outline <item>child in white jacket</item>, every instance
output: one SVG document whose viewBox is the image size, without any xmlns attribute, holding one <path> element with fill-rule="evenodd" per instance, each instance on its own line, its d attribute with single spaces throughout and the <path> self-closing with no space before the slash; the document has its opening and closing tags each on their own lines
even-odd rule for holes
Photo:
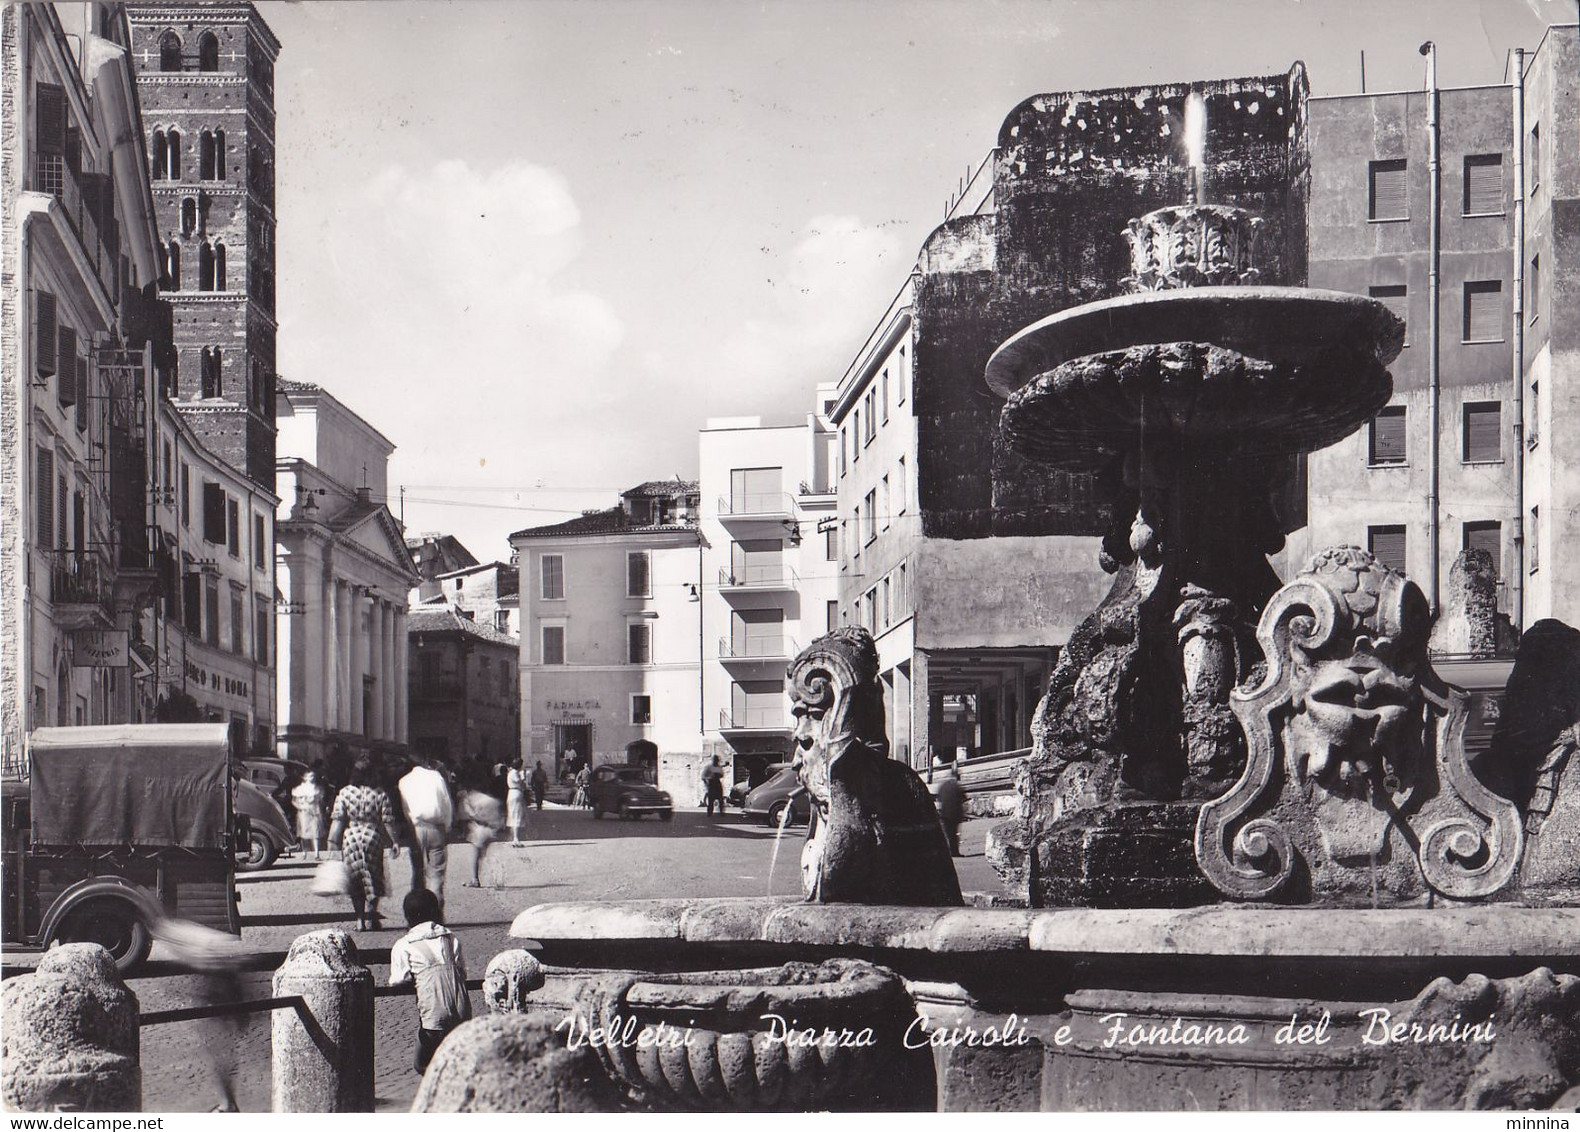
<svg viewBox="0 0 1580 1132">
<path fill-rule="evenodd" d="M 430 890 L 419 888 L 407 893 L 402 906 L 410 931 L 391 948 L 389 981 L 392 986 L 410 982 L 415 983 L 419 1017 L 418 1039 L 414 1063 L 418 1073 L 423 1072 L 447 1033 L 472 1016 L 460 939 L 440 923 L 438 898 Z"/>
</svg>

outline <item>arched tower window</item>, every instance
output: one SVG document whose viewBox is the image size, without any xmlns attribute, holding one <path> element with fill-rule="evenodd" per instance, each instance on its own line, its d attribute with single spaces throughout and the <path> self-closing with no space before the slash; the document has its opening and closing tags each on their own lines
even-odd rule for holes
<svg viewBox="0 0 1580 1132">
<path fill-rule="evenodd" d="M 199 71 L 212 72 L 219 70 L 219 45 L 216 36 L 211 32 L 204 32 L 199 41 Z"/>
<path fill-rule="evenodd" d="M 216 130 L 214 136 L 214 146 L 216 178 L 223 181 L 226 177 L 226 141 L 225 130 Z"/>
<path fill-rule="evenodd" d="M 197 205 L 194 197 L 183 198 L 181 209 L 181 230 L 183 236 L 191 236 L 197 227 Z"/>
<path fill-rule="evenodd" d="M 179 36 L 172 30 L 164 33 L 160 40 L 160 71 L 165 72 L 178 72 L 182 70 L 182 44 Z"/>
<path fill-rule="evenodd" d="M 215 159 L 214 136 L 210 131 L 205 129 L 200 133 L 200 179 L 205 180 L 215 179 Z"/>
<path fill-rule="evenodd" d="M 199 247 L 199 291 L 210 291 L 214 289 L 214 256 L 212 246 L 206 240 Z"/>
<path fill-rule="evenodd" d="M 182 174 L 181 163 L 181 135 L 177 129 L 172 128 L 168 131 L 169 167 L 169 179 L 180 181 Z"/>
<path fill-rule="evenodd" d="M 215 290 L 226 291 L 226 249 L 224 243 L 220 242 L 215 245 L 214 256 L 214 266 Z"/>
<path fill-rule="evenodd" d="M 222 364 L 221 353 L 218 347 L 204 347 L 201 356 L 201 385 L 200 394 L 203 399 L 221 397 L 221 374 Z"/>
<path fill-rule="evenodd" d="M 169 288 L 172 292 L 182 290 L 181 249 L 180 241 L 172 240 L 169 246 L 168 259 L 168 266 Z"/>
<path fill-rule="evenodd" d="M 154 131 L 152 137 L 152 150 L 150 158 L 151 170 L 151 178 L 155 180 L 165 180 L 168 176 L 168 146 L 165 132 L 160 129 Z"/>
</svg>

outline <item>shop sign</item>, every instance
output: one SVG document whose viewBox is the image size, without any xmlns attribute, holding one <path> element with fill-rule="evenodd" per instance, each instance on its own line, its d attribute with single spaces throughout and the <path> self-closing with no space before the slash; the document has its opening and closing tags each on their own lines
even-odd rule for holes
<svg viewBox="0 0 1580 1132">
<path fill-rule="evenodd" d="M 250 682 L 244 679 L 226 676 L 219 672 L 205 669 L 188 659 L 185 665 L 185 672 L 187 681 L 202 688 L 242 698 L 250 697 Z"/>
<path fill-rule="evenodd" d="M 130 663 L 130 650 L 129 635 L 128 631 L 78 630 L 71 635 L 73 663 L 77 667 L 108 668 L 127 668 Z"/>
</svg>

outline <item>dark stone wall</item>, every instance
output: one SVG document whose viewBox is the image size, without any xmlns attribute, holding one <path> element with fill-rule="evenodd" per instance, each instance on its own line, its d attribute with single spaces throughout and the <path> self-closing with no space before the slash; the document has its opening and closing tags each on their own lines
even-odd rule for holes
<svg viewBox="0 0 1580 1132">
<path fill-rule="evenodd" d="M 1005 450 L 997 429 L 1001 402 L 987 390 L 981 376 L 987 359 L 1001 342 L 1023 326 L 1062 309 L 1121 294 L 1130 259 L 1122 233 L 1131 217 L 1188 199 L 1191 179 L 1182 141 L 1185 98 L 1195 90 L 1206 102 L 1205 193 L 1210 202 L 1241 204 L 1264 217 L 1263 282 L 1299 285 L 1306 280 L 1305 220 L 1308 168 L 1305 146 L 1306 74 L 1299 63 L 1289 74 L 1191 84 L 1040 95 L 1017 106 L 1001 127 L 995 173 L 996 215 L 952 220 L 933 233 L 923 250 L 916 302 L 918 321 L 914 384 L 918 417 L 919 489 L 924 535 L 955 539 L 1013 535 L 1092 535 L 1104 532 L 1109 520 L 1093 476 L 1040 468 Z M 955 244 L 978 242 L 976 255 L 961 254 Z M 1291 514 L 1290 527 L 1303 523 L 1303 515 Z"/>
</svg>

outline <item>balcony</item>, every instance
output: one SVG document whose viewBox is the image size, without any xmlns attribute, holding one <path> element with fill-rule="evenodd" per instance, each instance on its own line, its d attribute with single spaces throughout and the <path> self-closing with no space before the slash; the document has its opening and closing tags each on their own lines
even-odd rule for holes
<svg viewBox="0 0 1580 1132">
<path fill-rule="evenodd" d="M 114 272 L 114 255 L 101 222 L 106 213 L 114 220 L 113 186 L 108 176 L 89 172 L 78 172 L 64 154 L 37 153 L 35 159 L 31 189 L 55 197 L 84 254 L 108 293 Z"/>
<path fill-rule="evenodd" d="M 50 597 L 56 623 L 63 629 L 108 628 L 114 624 L 113 579 L 107 558 L 95 551 L 78 552 L 62 550 L 50 552 Z"/>
<path fill-rule="evenodd" d="M 733 642 L 729 637 L 720 638 L 717 657 L 721 663 L 732 669 L 741 669 L 783 666 L 799 651 L 797 643 L 789 636 L 772 636 Z"/>
<path fill-rule="evenodd" d="M 744 565 L 738 571 L 721 567 L 718 578 L 718 588 L 721 593 L 755 593 L 796 591 L 799 586 L 799 577 L 791 567 L 782 564 Z"/>
<path fill-rule="evenodd" d="M 791 730 L 784 707 L 775 705 L 775 707 L 727 709 L 720 710 L 719 731 L 725 735 L 759 735 L 788 734 Z"/>
<path fill-rule="evenodd" d="M 782 492 L 761 493 L 743 493 L 739 495 L 721 496 L 717 502 L 717 515 L 720 521 L 726 524 L 734 522 L 783 521 L 793 518 L 794 502 L 789 494 Z"/>
</svg>

